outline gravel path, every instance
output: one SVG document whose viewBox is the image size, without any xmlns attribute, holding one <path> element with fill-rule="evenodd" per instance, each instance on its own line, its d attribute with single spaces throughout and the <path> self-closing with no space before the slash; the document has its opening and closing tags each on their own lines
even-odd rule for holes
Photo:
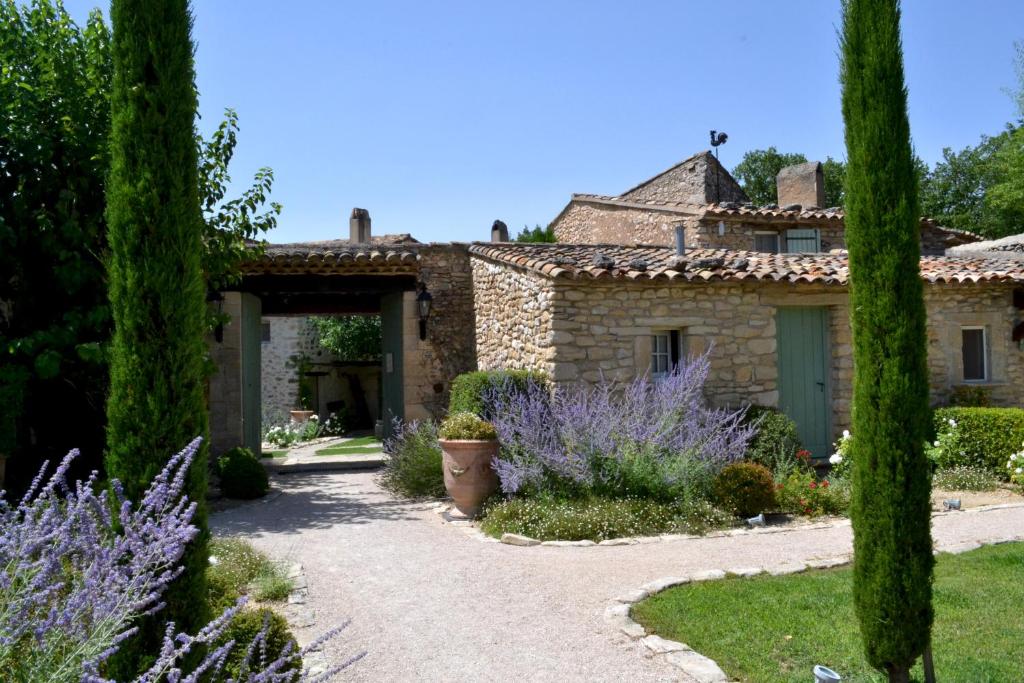
<svg viewBox="0 0 1024 683">
<path fill-rule="evenodd" d="M 303 564 L 309 584 L 310 606 L 316 615 L 316 633 L 349 618 L 352 626 L 328 647 L 330 657 L 343 658 L 364 650 L 369 654 L 345 673 L 347 681 L 679 681 L 679 674 L 663 662 L 644 657 L 641 646 L 604 623 L 603 610 L 611 598 L 660 577 L 713 568 L 751 566 L 826 558 L 851 551 L 850 527 L 802 530 L 785 533 L 672 541 L 648 545 L 579 548 L 517 547 L 479 541 L 445 524 L 428 505 L 399 502 L 378 487 L 371 472 L 293 474 L 274 480 L 281 496 L 213 515 L 210 524 L 216 534 L 242 534 L 273 556 Z M 936 517 L 934 535 L 939 547 L 1024 533 L 1024 507 Z"/>
</svg>

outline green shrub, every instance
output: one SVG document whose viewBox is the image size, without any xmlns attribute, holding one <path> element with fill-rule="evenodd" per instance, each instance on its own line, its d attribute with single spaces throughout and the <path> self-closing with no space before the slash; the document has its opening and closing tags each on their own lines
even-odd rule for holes
<svg viewBox="0 0 1024 683">
<path fill-rule="evenodd" d="M 974 466 L 964 465 L 938 470 L 933 474 L 933 488 L 954 491 L 990 491 L 998 488 L 999 480 L 989 469 Z"/>
<path fill-rule="evenodd" d="M 714 489 L 716 500 L 721 507 L 743 517 L 752 516 L 775 507 L 775 483 L 771 472 L 765 466 L 751 462 L 737 462 L 728 465 L 719 473 L 714 483 Z"/>
<path fill-rule="evenodd" d="M 434 422 L 428 421 L 403 423 L 394 438 L 387 440 L 384 445 L 384 449 L 388 456 L 381 477 L 381 484 L 390 491 L 398 495 L 411 498 L 430 497 L 436 498 L 446 495 L 443 478 L 442 455 L 438 441 L 437 427 Z"/>
<path fill-rule="evenodd" d="M 1002 478 L 1008 477 L 1006 465 L 1010 455 L 1019 450 L 1024 439 L 1024 408 L 985 408 L 977 407 L 959 408 L 938 408 L 934 412 L 934 423 L 936 438 L 928 453 L 940 470 L 963 465 L 983 467 Z"/>
<path fill-rule="evenodd" d="M 548 380 L 543 372 L 528 370 L 494 370 L 490 371 L 475 371 L 459 375 L 452 381 L 449 409 L 450 413 L 470 412 L 485 418 L 490 417 L 486 404 L 487 394 L 495 388 L 505 386 L 514 391 L 525 391 L 531 383 L 546 385 Z"/>
<path fill-rule="evenodd" d="M 238 447 L 228 451 L 218 458 L 218 464 L 221 488 L 222 493 L 229 498 L 246 499 L 258 498 L 266 494 L 269 489 L 269 480 L 265 469 L 252 452 L 246 448 Z"/>
<path fill-rule="evenodd" d="M 950 394 L 949 402 L 950 406 L 959 407 L 989 407 L 991 400 L 991 393 L 989 388 L 984 386 L 970 385 L 960 385 L 954 387 Z"/>
<path fill-rule="evenodd" d="M 731 520 L 730 516 L 702 501 L 692 505 L 678 505 L 637 498 L 562 498 L 552 495 L 542 495 L 537 497 L 502 500 L 486 505 L 481 527 L 489 535 L 499 537 L 504 533 L 516 533 L 540 540 L 591 540 L 597 542 L 614 538 L 655 535 L 665 533 L 703 533 L 709 529 L 727 525 Z"/>
<path fill-rule="evenodd" d="M 442 422 L 438 431 L 440 438 L 448 440 L 493 440 L 498 437 L 492 424 L 483 420 L 474 413 L 467 412 L 453 413 Z"/>
<path fill-rule="evenodd" d="M 601 458 L 597 474 L 587 488 L 595 495 L 611 498 L 628 497 L 644 498 L 668 503 L 673 502 L 683 503 L 710 499 L 713 495 L 713 485 L 718 469 L 715 463 L 697 458 L 688 452 L 667 453 L 653 446 L 633 442 L 621 445 L 616 457 Z"/>
<path fill-rule="evenodd" d="M 778 479 L 783 479 L 800 465 L 794 456 L 802 447 L 795 422 L 778 409 L 751 405 L 744 418 L 744 423 L 757 425 L 757 431 L 749 443 L 744 456 L 746 460 L 766 466 Z"/>
<path fill-rule="evenodd" d="M 850 486 L 846 480 L 838 480 L 834 483 L 826 479 L 821 481 L 816 480 L 812 471 L 794 472 L 783 482 L 776 486 L 776 499 L 778 508 L 784 512 L 812 517 L 828 514 L 834 515 L 845 514 L 849 507 Z"/>
<path fill-rule="evenodd" d="M 298 645 L 284 618 L 269 608 L 242 609 L 233 618 L 222 636 L 214 643 L 214 647 L 219 647 L 230 641 L 235 641 L 225 660 L 221 675 L 225 680 L 229 677 L 233 680 L 247 680 L 246 674 L 250 671 L 242 666 L 247 653 L 252 643 L 266 626 L 263 643 L 257 647 L 249 663 L 249 669 L 259 670 L 262 663 L 269 663 L 277 659 L 290 643 L 292 654 L 298 653 Z M 293 672 L 293 676 L 282 680 L 298 681 L 301 670 L 301 658 L 297 656 L 283 668 L 282 673 Z"/>
<path fill-rule="evenodd" d="M 293 584 L 286 576 L 284 568 L 253 547 L 249 542 L 236 538 L 214 538 L 210 544 L 210 563 L 206 571 L 209 599 L 213 609 L 218 612 L 234 604 L 241 595 L 250 595 L 257 600 L 268 601 L 285 599 Z"/>
</svg>

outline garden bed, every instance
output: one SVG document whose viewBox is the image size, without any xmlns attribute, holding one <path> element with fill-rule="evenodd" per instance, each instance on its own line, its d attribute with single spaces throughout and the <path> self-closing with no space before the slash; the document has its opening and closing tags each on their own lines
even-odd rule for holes
<svg viewBox="0 0 1024 683">
<path fill-rule="evenodd" d="M 717 662 L 729 676 L 754 683 L 799 682 L 808 680 L 814 664 L 825 664 L 840 673 L 845 681 L 881 681 L 885 679 L 868 667 L 862 653 L 851 596 L 851 569 L 818 570 L 794 575 L 726 579 L 679 586 L 661 592 L 633 606 L 631 616 L 651 633 L 683 643 Z M 940 555 L 937 562 L 934 601 L 936 616 L 933 634 L 935 665 L 940 680 L 985 681 L 1024 680 L 1024 661 L 1016 654 L 1024 634 L 1024 620 L 1018 608 L 1024 598 L 1024 585 L 1020 581 L 1020 568 L 1024 562 L 1024 543 L 1010 543 L 984 548 L 960 555 Z"/>
</svg>

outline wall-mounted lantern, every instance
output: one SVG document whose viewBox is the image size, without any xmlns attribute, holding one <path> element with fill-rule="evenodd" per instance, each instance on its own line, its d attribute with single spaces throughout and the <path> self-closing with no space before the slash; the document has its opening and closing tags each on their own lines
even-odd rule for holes
<svg viewBox="0 0 1024 683">
<path fill-rule="evenodd" d="M 419 285 L 419 291 L 416 300 L 419 322 L 419 334 L 420 340 L 426 340 L 426 325 L 431 311 L 432 303 L 432 296 L 427 290 L 426 284 L 421 282 Z"/>
</svg>

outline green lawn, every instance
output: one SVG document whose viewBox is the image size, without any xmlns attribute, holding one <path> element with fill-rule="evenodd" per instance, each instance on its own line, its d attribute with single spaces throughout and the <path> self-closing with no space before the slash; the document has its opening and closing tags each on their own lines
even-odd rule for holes
<svg viewBox="0 0 1024 683">
<path fill-rule="evenodd" d="M 340 444 L 316 451 L 315 455 L 356 455 L 373 454 L 381 452 L 382 446 L 381 442 L 373 437 L 359 437 L 344 442 Z"/>
<path fill-rule="evenodd" d="M 264 451 L 260 454 L 262 458 L 282 458 L 287 455 L 288 451 L 287 449 L 282 449 L 280 450 Z"/>
<path fill-rule="evenodd" d="M 819 663 L 834 669 L 847 681 L 884 681 L 864 661 L 851 598 L 851 570 L 846 568 L 779 577 L 734 578 L 667 589 L 637 605 L 632 617 L 653 633 L 684 643 L 717 661 L 727 674 L 743 681 L 772 683 L 809 681 L 813 665 Z M 1024 680 L 1024 657 L 1019 649 L 1024 637 L 1024 544 L 1014 543 L 987 547 L 961 555 L 942 554 L 938 557 L 934 595 L 936 618 L 933 633 L 933 650 L 938 680 L 980 683 Z M 923 678 L 919 665 L 915 673 L 917 681 Z"/>
</svg>

